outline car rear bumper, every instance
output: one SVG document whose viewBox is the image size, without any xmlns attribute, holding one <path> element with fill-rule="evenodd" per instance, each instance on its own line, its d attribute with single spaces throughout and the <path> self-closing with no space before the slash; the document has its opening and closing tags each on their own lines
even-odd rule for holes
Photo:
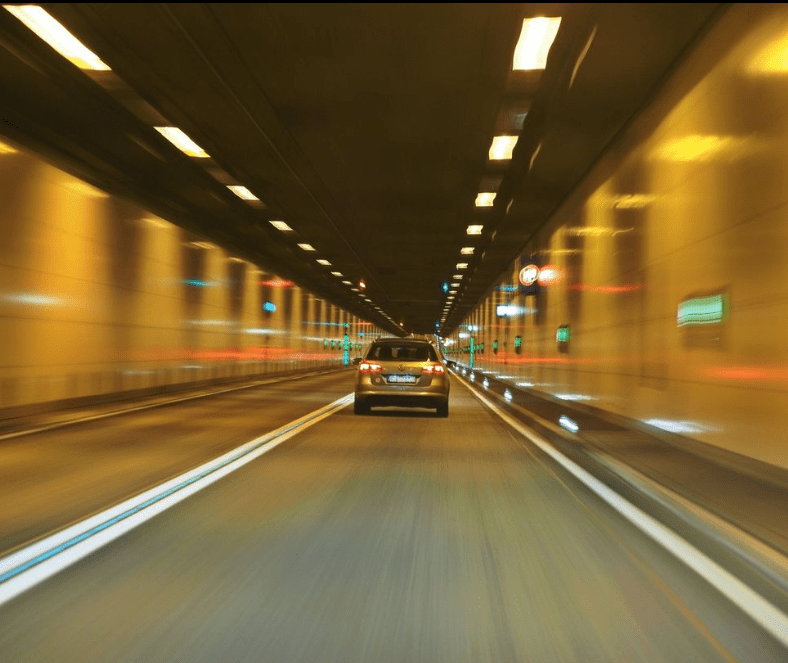
<svg viewBox="0 0 788 663">
<path fill-rule="evenodd" d="M 375 407 L 392 406 L 407 407 L 436 408 L 444 405 L 448 403 L 448 395 L 430 393 L 422 394 L 403 393 L 399 394 L 383 393 L 360 393 L 356 392 L 355 401 L 360 404 L 366 407 Z"/>
<path fill-rule="evenodd" d="M 434 408 L 448 403 L 449 395 L 449 386 L 447 381 L 433 379 L 432 384 L 427 387 L 392 385 L 375 385 L 366 380 L 355 386 L 355 401 L 366 406 L 391 406 L 414 407 Z"/>
</svg>

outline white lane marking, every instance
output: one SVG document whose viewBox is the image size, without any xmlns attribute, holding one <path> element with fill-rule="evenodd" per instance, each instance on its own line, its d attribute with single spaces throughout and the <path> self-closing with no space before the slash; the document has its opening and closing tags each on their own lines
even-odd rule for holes
<svg viewBox="0 0 788 663">
<path fill-rule="evenodd" d="M 353 397 L 351 393 L 276 430 L 259 437 L 209 462 L 100 513 L 10 554 L 0 560 L 0 606 L 121 536 L 132 529 L 274 448 L 291 437 L 311 426 L 352 402 Z"/>
<path fill-rule="evenodd" d="M 788 647 L 788 616 L 692 545 L 680 537 L 671 530 L 626 500 L 549 444 L 546 440 L 497 407 L 494 403 L 462 382 L 469 391 L 508 424 L 546 453 L 604 500 L 624 517 L 692 569 L 725 596 L 782 644 Z"/>
</svg>

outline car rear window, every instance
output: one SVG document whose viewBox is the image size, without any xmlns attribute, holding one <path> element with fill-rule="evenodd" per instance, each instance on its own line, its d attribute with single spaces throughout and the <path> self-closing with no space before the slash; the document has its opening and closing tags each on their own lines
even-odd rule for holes
<svg viewBox="0 0 788 663">
<path fill-rule="evenodd" d="M 409 361 L 437 361 L 437 356 L 432 346 L 421 344 L 382 344 L 375 345 L 370 349 L 369 358 L 384 361 L 388 360 Z"/>
</svg>

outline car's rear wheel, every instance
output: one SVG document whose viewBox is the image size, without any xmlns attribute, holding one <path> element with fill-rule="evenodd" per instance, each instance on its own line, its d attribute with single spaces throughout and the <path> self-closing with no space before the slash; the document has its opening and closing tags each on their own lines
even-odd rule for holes
<svg viewBox="0 0 788 663">
<path fill-rule="evenodd" d="M 369 413 L 369 406 L 360 401 L 356 400 L 354 402 L 354 414 L 361 415 Z"/>
<path fill-rule="evenodd" d="M 442 417 L 448 417 L 449 413 L 449 408 L 448 403 L 449 402 L 438 405 L 436 409 L 437 416 Z"/>
</svg>

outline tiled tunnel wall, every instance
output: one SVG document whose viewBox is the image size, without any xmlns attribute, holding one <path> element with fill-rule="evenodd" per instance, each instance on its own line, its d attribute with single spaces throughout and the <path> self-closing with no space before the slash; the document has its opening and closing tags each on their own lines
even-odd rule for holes
<svg viewBox="0 0 788 663">
<path fill-rule="evenodd" d="M 264 374 L 343 366 L 345 362 L 344 336 L 347 332 L 351 357 L 360 353 L 358 347 L 380 334 L 380 330 L 270 272 L 241 259 L 136 206 L 91 187 L 21 147 L 5 140 L 0 146 L 0 333 L 0 412 L 98 396 Z"/>
<path fill-rule="evenodd" d="M 788 467 L 788 262 L 788 10 L 785 5 L 735 5 L 689 55 L 635 121 L 619 137 L 571 197 L 534 236 L 523 253 L 449 341 L 457 359 L 468 365 L 470 337 L 474 340 L 474 365 L 516 379 L 520 384 L 566 400 L 580 401 L 766 463 Z M 529 296 L 521 286 L 518 272 L 530 262 L 541 268 L 546 284 Z M 506 316 L 498 316 L 498 305 L 509 306 Z"/>
</svg>

